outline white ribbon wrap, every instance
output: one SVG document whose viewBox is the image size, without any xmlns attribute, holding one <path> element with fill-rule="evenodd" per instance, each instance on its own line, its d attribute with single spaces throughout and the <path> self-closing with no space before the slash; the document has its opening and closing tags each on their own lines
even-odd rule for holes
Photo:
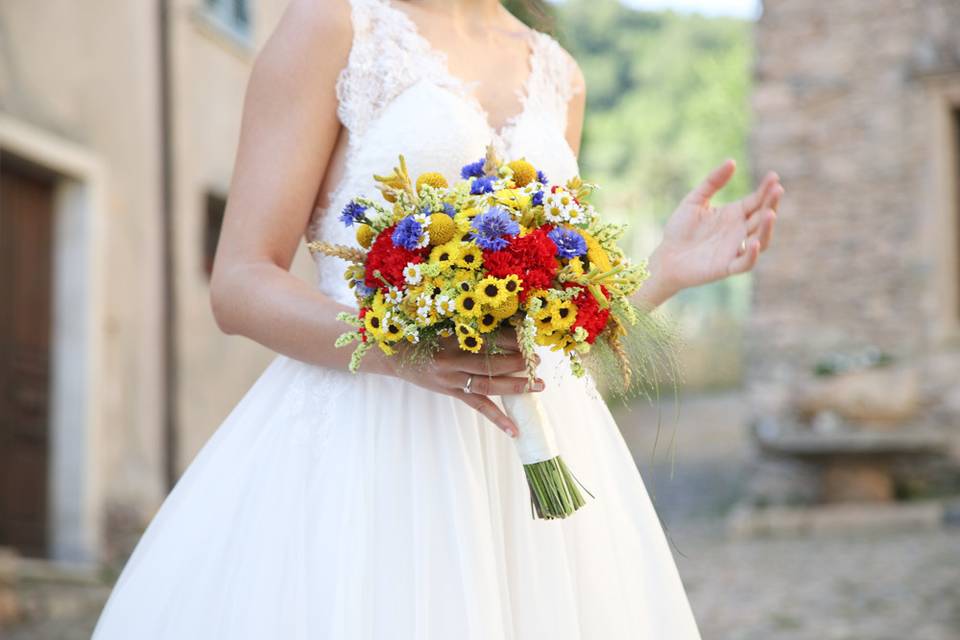
<svg viewBox="0 0 960 640">
<path fill-rule="evenodd" d="M 519 434 L 515 441 L 516 447 L 522 463 L 526 465 L 549 460 L 559 455 L 559 450 L 557 446 L 553 429 L 546 416 L 539 394 L 535 393 L 518 394 L 501 396 L 502 403 L 506 413 L 514 422 L 518 428 Z"/>
</svg>

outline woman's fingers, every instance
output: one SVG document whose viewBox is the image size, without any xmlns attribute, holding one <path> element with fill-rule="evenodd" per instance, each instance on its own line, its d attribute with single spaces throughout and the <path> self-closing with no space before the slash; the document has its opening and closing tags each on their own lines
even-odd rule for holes
<svg viewBox="0 0 960 640">
<path fill-rule="evenodd" d="M 476 393 L 467 393 L 463 391 L 455 391 L 450 395 L 462 401 L 485 417 L 497 427 L 509 435 L 514 438 L 518 436 L 518 429 L 511 419 L 489 398 L 484 395 Z"/>
<path fill-rule="evenodd" d="M 474 375 L 471 380 L 470 389 L 473 393 L 488 396 L 513 395 L 544 390 L 544 382 L 538 378 L 531 388 L 528 388 L 528 380 L 526 376 L 521 377 L 515 376 L 501 376 L 491 377 Z M 458 380 L 453 383 L 460 388 L 465 388 L 467 376 L 472 374 L 461 373 L 462 383 Z"/>
<path fill-rule="evenodd" d="M 765 206 L 770 199 L 771 195 L 779 185 L 779 176 L 773 171 L 767 173 L 759 185 L 753 192 L 740 201 L 742 215 L 747 219 L 758 210 Z"/>
<path fill-rule="evenodd" d="M 727 184 L 734 174 L 736 167 L 734 160 L 728 159 L 710 173 L 704 181 L 688 194 L 687 201 L 692 204 L 699 205 L 706 204 L 721 189 Z"/>
<path fill-rule="evenodd" d="M 518 353 L 495 355 L 478 355 L 462 352 L 448 360 L 450 370 L 485 376 L 501 376 L 526 370 L 523 356 Z"/>
<path fill-rule="evenodd" d="M 728 275 L 736 275 L 750 270 L 755 264 L 760 252 L 760 243 L 758 239 L 754 237 L 748 239 L 746 243 L 746 250 L 741 254 L 734 258 L 728 265 Z"/>
</svg>

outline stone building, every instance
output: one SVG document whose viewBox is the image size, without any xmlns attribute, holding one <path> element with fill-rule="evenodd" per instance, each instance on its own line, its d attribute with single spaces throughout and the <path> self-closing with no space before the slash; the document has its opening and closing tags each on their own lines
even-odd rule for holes
<svg viewBox="0 0 960 640">
<path fill-rule="evenodd" d="M 755 274 L 753 310 L 747 330 L 748 381 L 756 440 L 762 452 L 754 484 L 755 502 L 870 501 L 933 495 L 956 488 L 956 464 L 960 457 L 960 3 L 953 0 L 767 0 L 756 28 L 756 56 L 752 150 L 754 167 L 778 169 L 789 194 L 780 216 L 775 245 Z"/>
<path fill-rule="evenodd" d="M 245 85 L 255 51 L 273 27 L 286 3 L 282 0 L 92 0 L 4 0 L 0 5 L 0 388 L 0 547 L 12 547 L 22 554 L 90 564 L 124 548 L 149 519 L 175 479 L 265 365 L 271 354 L 248 341 L 220 335 L 208 307 L 208 272 L 231 175 Z M 300 255 L 298 270 L 306 276 L 306 258 Z"/>
</svg>

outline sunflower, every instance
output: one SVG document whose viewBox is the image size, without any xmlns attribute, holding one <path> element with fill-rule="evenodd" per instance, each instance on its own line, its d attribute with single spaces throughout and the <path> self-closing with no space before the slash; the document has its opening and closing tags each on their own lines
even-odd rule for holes
<svg viewBox="0 0 960 640">
<path fill-rule="evenodd" d="M 482 264 L 483 254 L 479 247 L 472 243 L 465 243 L 460 246 L 460 250 L 455 262 L 456 265 L 466 269 L 478 269 Z"/>
<path fill-rule="evenodd" d="M 519 276 L 515 274 L 509 274 L 503 278 L 502 277 L 503 286 L 506 292 L 510 295 L 518 294 L 522 289 L 521 282 L 522 282 Z"/>
<path fill-rule="evenodd" d="M 472 291 L 475 288 L 476 284 L 475 272 L 467 270 L 458 270 L 453 274 L 452 284 L 460 294 L 461 293 Z"/>
<path fill-rule="evenodd" d="M 463 209 L 455 214 L 454 219 L 457 228 L 457 232 L 462 235 L 470 232 L 473 219 L 481 212 L 480 208 L 473 207 Z"/>
<path fill-rule="evenodd" d="M 577 312 L 577 308 L 572 300 L 557 300 L 550 306 L 556 318 L 555 326 L 559 329 L 566 330 L 576 321 Z"/>
<path fill-rule="evenodd" d="M 459 250 L 458 243 L 454 242 L 448 242 L 434 247 L 431 251 L 429 258 L 429 264 L 438 264 L 443 270 L 454 264 L 459 255 Z"/>
<path fill-rule="evenodd" d="M 494 330 L 500 324 L 501 320 L 490 311 L 486 311 L 480 315 L 478 321 L 479 331 L 482 333 L 488 333 Z"/>
<path fill-rule="evenodd" d="M 489 276 L 479 281 L 475 289 L 479 301 L 485 305 L 492 307 L 499 306 L 506 298 L 509 294 L 506 288 L 506 280 L 497 278 L 493 276 Z"/>
<path fill-rule="evenodd" d="M 494 202 L 512 209 L 521 211 L 530 208 L 531 197 L 523 193 L 518 189 L 503 189 L 494 193 L 493 198 Z"/>
<path fill-rule="evenodd" d="M 457 324 L 457 337 L 460 348 L 467 351 L 475 353 L 479 352 L 483 344 L 483 338 L 477 332 L 477 331 L 468 325 Z"/>
<path fill-rule="evenodd" d="M 481 305 L 477 298 L 476 294 L 472 292 L 465 292 L 458 296 L 456 303 L 456 309 L 459 314 L 466 317 L 476 317 L 481 311 Z"/>
<path fill-rule="evenodd" d="M 380 341 L 383 337 L 383 312 L 371 308 L 366 311 L 363 319 L 366 330 L 375 340 Z"/>
<path fill-rule="evenodd" d="M 394 314 L 389 314 L 383 319 L 382 326 L 383 339 L 387 342 L 393 343 L 402 339 L 404 333 L 402 325 L 397 320 Z"/>
</svg>

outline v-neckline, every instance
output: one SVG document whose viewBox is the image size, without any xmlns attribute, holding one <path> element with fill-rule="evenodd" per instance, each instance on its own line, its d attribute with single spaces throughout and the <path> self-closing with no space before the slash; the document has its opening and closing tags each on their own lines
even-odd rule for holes
<svg viewBox="0 0 960 640">
<path fill-rule="evenodd" d="M 508 117 L 498 126 L 493 125 L 488 111 L 481 102 L 472 88 L 481 83 L 479 80 L 468 82 L 451 71 L 447 53 L 432 44 L 430 40 L 423 35 L 415 20 L 405 11 L 395 6 L 391 0 L 381 0 L 382 4 L 389 10 L 396 13 L 413 38 L 420 44 L 426 54 L 434 58 L 449 83 L 457 87 L 459 95 L 477 111 L 492 136 L 502 142 L 509 131 L 515 128 L 528 109 L 532 82 L 538 69 L 536 31 L 530 28 L 525 38 L 528 49 L 527 60 L 529 72 L 523 82 L 515 91 L 518 99 L 519 109 Z"/>
</svg>

